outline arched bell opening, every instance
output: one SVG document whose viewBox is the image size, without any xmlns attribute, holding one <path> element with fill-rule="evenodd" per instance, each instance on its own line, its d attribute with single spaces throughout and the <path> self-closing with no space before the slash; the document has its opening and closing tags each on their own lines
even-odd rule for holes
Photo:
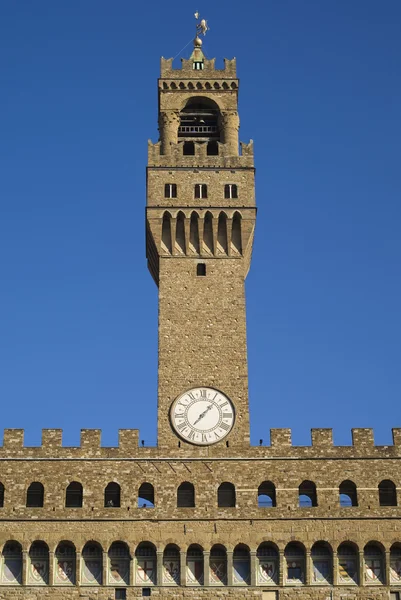
<svg viewBox="0 0 401 600">
<path fill-rule="evenodd" d="M 187 102 L 185 106 L 180 113 L 180 123 L 178 131 L 178 139 L 189 139 L 202 141 L 209 140 L 220 140 L 219 117 L 220 112 L 217 103 L 208 98 L 202 97 L 192 97 Z"/>
</svg>

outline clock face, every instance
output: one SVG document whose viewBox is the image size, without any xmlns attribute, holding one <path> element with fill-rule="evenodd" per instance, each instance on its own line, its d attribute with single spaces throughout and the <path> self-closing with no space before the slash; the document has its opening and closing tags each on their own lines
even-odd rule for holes
<svg viewBox="0 0 401 600">
<path fill-rule="evenodd" d="M 206 445 L 213 444 L 223 439 L 231 430 L 234 424 L 235 414 L 233 405 L 227 396 L 215 389 L 207 387 L 200 387 L 191 389 L 182 394 L 173 402 L 170 412 L 171 423 L 177 434 L 185 440 L 196 445 Z"/>
</svg>

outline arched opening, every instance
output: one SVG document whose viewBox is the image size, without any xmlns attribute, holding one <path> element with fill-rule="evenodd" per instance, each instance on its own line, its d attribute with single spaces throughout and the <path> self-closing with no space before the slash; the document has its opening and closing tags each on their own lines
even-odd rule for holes
<svg viewBox="0 0 401 600">
<path fill-rule="evenodd" d="M 212 254 L 214 253 L 213 236 L 213 219 L 212 214 L 208 211 L 205 215 L 204 221 L 203 244 L 203 249 L 207 252 Z"/>
<path fill-rule="evenodd" d="M 49 582 L 49 550 L 47 544 L 42 541 L 34 541 L 30 548 L 28 557 L 29 557 L 28 573 L 27 582 L 31 585 L 47 585 Z"/>
<path fill-rule="evenodd" d="M 353 544 L 347 542 L 340 545 L 337 552 L 338 558 L 338 570 L 339 568 L 338 577 L 339 583 L 348 584 L 358 584 L 358 548 Z"/>
<path fill-rule="evenodd" d="M 186 573 L 186 581 L 187 585 L 203 585 L 204 579 L 204 572 L 203 549 L 198 544 L 193 544 L 188 547 L 186 564 L 187 568 Z"/>
<path fill-rule="evenodd" d="M 68 541 L 63 541 L 58 544 L 55 553 L 55 567 L 54 571 L 55 581 L 56 585 L 75 585 L 76 573 L 76 550 L 74 544 Z"/>
<path fill-rule="evenodd" d="M 358 506 L 357 495 L 357 489 L 355 483 L 349 480 L 345 480 L 340 484 L 339 489 L 340 507 L 353 507 Z"/>
<path fill-rule="evenodd" d="M 274 484 L 269 481 L 265 481 L 259 486 L 258 491 L 258 507 L 264 508 L 265 507 L 276 507 L 276 489 Z"/>
<path fill-rule="evenodd" d="M 185 218 L 184 214 L 180 211 L 177 216 L 176 223 L 176 231 L 175 246 L 177 251 L 183 254 L 186 254 L 185 228 Z"/>
<path fill-rule="evenodd" d="M 78 508 L 82 507 L 83 501 L 83 488 L 81 483 L 73 481 L 69 484 L 66 489 L 66 495 L 65 506 L 72 508 Z"/>
<path fill-rule="evenodd" d="M 219 149 L 218 142 L 216 141 L 209 141 L 207 144 L 207 155 L 210 156 L 218 156 L 219 154 Z"/>
<path fill-rule="evenodd" d="M 192 212 L 190 220 L 190 241 L 189 243 L 190 249 L 193 253 L 198 254 L 200 253 L 199 230 L 198 222 L 199 218 L 197 212 Z"/>
<path fill-rule="evenodd" d="M 257 569 L 256 580 L 258 585 L 277 585 L 279 580 L 279 554 L 277 548 L 268 542 L 262 542 L 257 549 Z"/>
<path fill-rule="evenodd" d="M 378 489 L 379 491 L 379 500 L 380 506 L 397 506 L 397 496 L 396 487 L 394 483 L 390 480 L 384 480 L 379 483 Z"/>
<path fill-rule="evenodd" d="M 223 254 L 227 254 L 228 252 L 227 225 L 227 215 L 222 211 L 219 215 L 218 224 L 217 247 L 219 252 Z"/>
<path fill-rule="evenodd" d="M 1 556 L 1 585 L 20 585 L 22 582 L 22 549 L 21 544 L 15 541 L 7 541 L 3 548 Z"/>
<path fill-rule="evenodd" d="M 108 508 L 115 508 L 120 507 L 120 498 L 121 492 L 119 483 L 114 482 L 110 482 L 106 487 L 104 493 L 104 506 Z"/>
<path fill-rule="evenodd" d="M 187 102 L 180 114 L 180 125 L 178 131 L 178 138 L 190 138 L 202 140 L 207 139 L 219 139 L 219 129 L 218 125 L 219 109 L 218 105 L 211 99 L 203 97 L 192 97 Z"/>
<path fill-rule="evenodd" d="M 325 542 L 316 542 L 313 546 L 311 551 L 312 567 L 312 583 L 319 584 L 319 585 L 332 583 L 332 551 L 330 546 Z"/>
<path fill-rule="evenodd" d="M 316 507 L 317 505 L 317 498 L 316 485 L 312 482 L 308 480 L 304 480 L 299 486 L 299 507 L 303 508 Z"/>
<path fill-rule="evenodd" d="M 364 547 L 364 576 L 366 585 L 383 584 L 384 582 L 384 557 L 382 548 L 377 543 L 371 542 Z"/>
<path fill-rule="evenodd" d="M 128 547 L 126 543 L 119 541 L 111 543 L 108 553 L 108 585 L 130 585 L 130 580 L 129 570 L 130 564 L 130 555 Z"/>
<path fill-rule="evenodd" d="M 157 583 L 157 574 L 156 551 L 155 546 L 149 542 L 141 542 L 138 546 L 135 553 L 136 559 L 136 571 L 135 580 L 137 585 L 147 586 L 156 585 Z"/>
<path fill-rule="evenodd" d="M 191 156 L 195 155 L 195 146 L 194 142 L 189 141 L 185 141 L 183 145 L 183 155 L 186 156 Z"/>
<path fill-rule="evenodd" d="M 225 547 L 219 544 L 216 544 L 211 548 L 209 565 L 210 567 L 210 585 L 227 585 L 227 555 Z"/>
<path fill-rule="evenodd" d="M 85 544 L 82 552 L 81 569 L 81 581 L 83 585 L 102 585 L 102 579 L 103 551 L 101 546 L 96 542 L 89 542 Z"/>
<path fill-rule="evenodd" d="M 193 484 L 188 482 L 184 482 L 177 488 L 177 508 L 183 508 L 195 507 L 195 492 Z"/>
<path fill-rule="evenodd" d="M 5 489 L 3 483 L 0 482 L 0 508 L 3 508 L 4 506 L 4 495 Z"/>
<path fill-rule="evenodd" d="M 286 546 L 284 555 L 286 562 L 286 583 L 292 585 L 303 584 L 305 581 L 305 549 L 299 542 L 291 542 Z"/>
<path fill-rule="evenodd" d="M 27 491 L 27 495 L 26 506 L 29 507 L 43 507 L 44 503 L 44 487 L 42 483 L 38 482 L 34 482 L 30 484 L 30 485 Z"/>
<path fill-rule="evenodd" d="M 165 212 L 163 216 L 162 227 L 162 250 L 167 253 L 172 254 L 172 243 L 171 220 L 171 216 L 169 212 Z"/>
<path fill-rule="evenodd" d="M 390 552 L 390 583 L 392 584 L 401 585 L 401 543 L 396 543 L 391 547 Z"/>
<path fill-rule="evenodd" d="M 231 244 L 233 252 L 236 253 L 242 254 L 242 246 L 241 223 L 241 215 L 237 212 L 235 212 L 233 217 L 232 224 L 232 231 Z"/>
<path fill-rule="evenodd" d="M 218 507 L 236 507 L 236 496 L 235 487 L 232 483 L 224 482 L 219 486 L 218 491 Z"/>
<path fill-rule="evenodd" d="M 155 504 L 154 495 L 154 489 L 153 485 L 147 482 L 143 482 L 139 488 L 138 493 L 138 508 L 154 508 Z"/>
<path fill-rule="evenodd" d="M 163 585 L 180 585 L 180 554 L 179 549 L 176 545 L 172 544 L 168 544 L 165 549 L 163 553 Z"/>
<path fill-rule="evenodd" d="M 249 548 L 243 544 L 239 544 L 234 548 L 233 557 L 233 581 L 234 585 L 250 585 L 250 555 Z"/>
</svg>

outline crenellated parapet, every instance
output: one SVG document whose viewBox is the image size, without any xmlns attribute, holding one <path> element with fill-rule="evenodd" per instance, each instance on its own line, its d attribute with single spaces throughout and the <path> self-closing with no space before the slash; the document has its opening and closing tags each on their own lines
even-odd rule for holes
<svg viewBox="0 0 401 600">
<path fill-rule="evenodd" d="M 193 69 L 193 60 L 189 59 L 181 59 L 181 68 L 173 68 L 173 58 L 166 59 L 161 57 L 160 69 L 161 77 L 166 79 L 170 78 L 175 79 L 179 79 L 185 76 L 188 78 L 204 79 L 208 77 L 213 73 L 222 78 L 236 79 L 236 58 L 228 59 L 224 58 L 224 65 L 223 69 L 215 69 L 215 58 L 209 59 L 204 58 L 203 65 L 203 69 L 198 71 Z"/>
<path fill-rule="evenodd" d="M 293 446 L 290 429 L 270 429 L 270 445 L 244 446 L 235 451 L 231 448 L 217 446 L 207 448 L 191 447 L 185 447 L 185 456 L 179 446 L 171 451 L 161 450 L 154 446 L 147 446 L 140 441 L 138 429 L 119 429 L 118 447 L 106 447 L 101 445 L 101 429 L 81 429 L 80 447 L 62 446 L 62 429 L 42 429 L 42 442 L 40 446 L 24 446 L 24 429 L 4 429 L 3 444 L 0 448 L 0 460 L 9 459 L 53 459 L 140 458 L 156 460 L 173 456 L 177 459 L 188 460 L 211 458 L 232 458 L 232 460 L 286 459 L 332 459 L 336 460 L 401 458 L 401 428 L 392 428 L 393 444 L 378 446 L 374 444 L 373 428 L 352 428 L 352 444 L 348 446 L 334 446 L 332 428 L 316 428 L 311 430 L 311 446 Z"/>
<path fill-rule="evenodd" d="M 216 142 L 217 154 L 212 155 L 208 155 L 208 145 L 203 142 L 193 141 L 193 155 L 184 154 L 184 141 L 178 142 L 176 132 L 174 132 L 173 119 L 168 122 L 167 118 L 163 127 L 171 128 L 168 145 L 160 141 L 154 144 L 150 139 L 148 142 L 148 167 L 191 167 L 228 168 L 232 169 L 241 168 L 254 168 L 254 152 L 252 139 L 249 143 L 240 142 L 241 154 L 237 155 L 232 153 L 230 144 L 221 142 Z M 228 130 L 226 135 L 230 136 L 230 130 Z"/>
</svg>

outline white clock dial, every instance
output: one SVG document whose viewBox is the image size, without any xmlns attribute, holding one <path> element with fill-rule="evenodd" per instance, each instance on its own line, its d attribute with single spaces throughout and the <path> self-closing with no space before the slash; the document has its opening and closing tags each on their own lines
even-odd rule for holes
<svg viewBox="0 0 401 600">
<path fill-rule="evenodd" d="M 206 445 L 213 444 L 222 440 L 231 430 L 234 424 L 235 414 L 233 405 L 228 397 L 224 394 L 215 389 L 207 387 L 200 387 L 198 388 L 193 388 L 180 395 L 173 403 L 171 407 L 170 414 L 171 422 L 174 429 L 181 438 L 196 445 Z"/>
</svg>

